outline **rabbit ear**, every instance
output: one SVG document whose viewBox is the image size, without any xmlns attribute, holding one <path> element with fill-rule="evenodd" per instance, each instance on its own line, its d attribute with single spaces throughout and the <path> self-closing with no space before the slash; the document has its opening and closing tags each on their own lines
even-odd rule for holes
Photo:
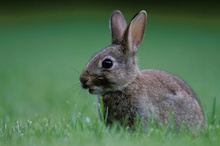
<svg viewBox="0 0 220 146">
<path fill-rule="evenodd" d="M 124 32 L 127 26 L 126 20 L 125 19 L 121 12 L 119 10 L 115 10 L 112 14 L 110 20 L 110 26 L 112 38 L 112 44 L 120 44 L 122 40 Z"/>
<path fill-rule="evenodd" d="M 141 42 L 143 38 L 145 29 L 147 13 L 143 10 L 141 11 L 135 15 L 127 28 L 125 33 L 124 36 L 125 45 L 128 45 L 125 48 L 134 53 L 136 52 L 137 48 Z"/>
</svg>

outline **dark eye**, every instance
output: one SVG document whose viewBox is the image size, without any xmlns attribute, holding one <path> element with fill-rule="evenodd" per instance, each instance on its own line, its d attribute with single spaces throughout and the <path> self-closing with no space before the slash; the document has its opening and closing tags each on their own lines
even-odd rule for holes
<svg viewBox="0 0 220 146">
<path fill-rule="evenodd" d="M 112 67 L 113 65 L 113 61 L 107 58 L 108 59 L 103 60 L 102 65 L 103 68 L 108 69 Z"/>
</svg>

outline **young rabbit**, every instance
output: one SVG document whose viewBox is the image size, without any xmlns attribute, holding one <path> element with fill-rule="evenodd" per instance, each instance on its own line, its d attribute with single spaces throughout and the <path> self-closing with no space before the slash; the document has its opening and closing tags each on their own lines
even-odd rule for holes
<svg viewBox="0 0 220 146">
<path fill-rule="evenodd" d="M 126 126 L 133 127 L 137 119 L 141 120 L 143 126 L 147 126 L 149 119 L 154 119 L 155 122 L 162 125 L 173 121 L 175 126 L 179 129 L 182 125 L 185 127 L 203 126 L 204 122 L 204 117 L 202 109 L 198 101 L 196 96 L 188 85 L 178 77 L 165 71 L 151 69 L 140 71 L 137 62 L 136 55 L 137 49 L 143 38 L 146 24 L 146 12 L 143 10 L 136 14 L 131 21 L 129 25 L 127 25 L 125 19 L 120 11 L 117 10 L 112 13 L 110 20 L 110 26 L 112 38 L 112 44 L 108 46 L 98 53 L 94 55 L 85 67 L 80 77 L 81 86 L 85 89 L 88 89 L 89 93 L 97 95 L 102 98 L 106 120 L 107 124 L 111 125 L 114 121 L 123 124 L 126 120 Z"/>
</svg>

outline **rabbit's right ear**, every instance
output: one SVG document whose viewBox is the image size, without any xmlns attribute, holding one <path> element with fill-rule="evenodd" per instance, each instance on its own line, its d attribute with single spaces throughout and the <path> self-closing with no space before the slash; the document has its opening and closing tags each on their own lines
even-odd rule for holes
<svg viewBox="0 0 220 146">
<path fill-rule="evenodd" d="M 125 19 L 121 12 L 119 10 L 115 10 L 112 14 L 110 20 L 110 26 L 112 38 L 112 44 L 120 44 L 123 38 L 123 35 L 125 30 L 127 26 L 126 20 Z"/>
<path fill-rule="evenodd" d="M 137 48 L 141 42 L 144 36 L 146 22 L 147 14 L 143 9 L 142 11 L 141 11 L 135 15 L 130 23 L 127 28 L 124 35 L 124 41 L 126 46 L 124 48 L 128 50 L 125 50 L 133 54 L 134 53 L 137 51 Z"/>
</svg>

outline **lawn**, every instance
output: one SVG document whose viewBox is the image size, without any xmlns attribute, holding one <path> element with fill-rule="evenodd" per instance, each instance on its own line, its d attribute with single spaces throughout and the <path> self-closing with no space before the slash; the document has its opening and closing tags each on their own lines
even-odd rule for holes
<svg viewBox="0 0 220 146">
<path fill-rule="evenodd" d="M 55 145 L 122 145 L 161 145 L 179 145 L 191 145 L 195 146 L 210 145 L 219 145 L 220 141 L 220 91 L 220 82 L 219 78 L 220 72 L 220 23 L 217 17 L 196 17 L 188 15 L 163 15 L 159 13 L 149 12 L 146 33 L 143 42 L 139 47 L 138 56 L 141 69 L 150 68 L 162 69 L 176 74 L 185 80 L 193 89 L 197 94 L 203 107 L 207 120 L 207 125 L 204 131 L 195 135 L 189 132 L 184 132 L 176 133 L 163 128 L 158 129 L 154 127 L 149 128 L 148 133 L 132 133 L 123 128 L 119 130 L 106 128 L 103 124 L 99 123 L 96 110 L 96 97 L 88 93 L 80 88 L 79 79 L 80 72 L 92 55 L 110 43 L 110 36 L 108 18 L 111 12 L 103 11 L 103 13 L 93 12 L 68 11 L 63 13 L 56 12 L 23 14 L 8 16 L 1 15 L 0 20 L 0 145 Z M 125 17 L 129 20 L 134 14 L 130 12 L 125 12 Z"/>
</svg>

